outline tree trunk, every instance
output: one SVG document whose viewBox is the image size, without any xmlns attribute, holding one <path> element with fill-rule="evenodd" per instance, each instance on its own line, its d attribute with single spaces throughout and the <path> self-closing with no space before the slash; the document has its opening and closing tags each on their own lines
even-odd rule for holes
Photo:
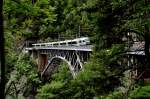
<svg viewBox="0 0 150 99">
<path fill-rule="evenodd" d="M 148 26 L 146 24 L 145 26 L 145 39 L 144 37 L 145 41 L 145 54 L 147 62 L 147 64 L 145 65 L 149 66 L 150 64 L 149 60 L 150 62 L 150 50 L 149 52 L 150 48 L 150 30 Z"/>
<path fill-rule="evenodd" d="M 4 51 L 5 53 L 4 48 L 4 40 L 3 25 L 3 0 L 0 0 L 0 64 L 1 72 L 0 85 L 1 85 L 0 88 L 0 95 L 2 99 L 5 99 L 5 94 L 4 96 L 5 92 L 5 56 Z"/>
</svg>

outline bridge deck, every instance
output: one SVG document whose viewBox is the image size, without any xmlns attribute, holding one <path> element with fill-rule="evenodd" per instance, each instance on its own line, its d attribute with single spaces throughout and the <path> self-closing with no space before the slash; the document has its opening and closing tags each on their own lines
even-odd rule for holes
<svg viewBox="0 0 150 99">
<path fill-rule="evenodd" d="M 81 51 L 92 51 L 93 46 L 91 45 L 87 45 L 89 46 L 58 46 L 48 47 L 42 46 L 44 47 L 38 47 L 26 48 L 26 50 L 68 50 Z"/>
<path fill-rule="evenodd" d="M 93 50 L 93 46 L 91 45 L 77 46 L 61 46 L 63 45 L 59 46 L 48 46 L 49 43 L 44 43 L 44 45 L 42 45 L 43 43 L 40 45 L 42 46 L 35 46 L 24 49 L 27 51 L 36 50 L 65 50 L 80 51 L 88 51 L 92 52 Z M 145 42 L 141 41 L 143 42 L 136 42 L 131 45 L 133 46 L 130 46 L 130 50 L 126 53 L 128 54 L 133 55 L 145 55 L 144 48 Z"/>
</svg>

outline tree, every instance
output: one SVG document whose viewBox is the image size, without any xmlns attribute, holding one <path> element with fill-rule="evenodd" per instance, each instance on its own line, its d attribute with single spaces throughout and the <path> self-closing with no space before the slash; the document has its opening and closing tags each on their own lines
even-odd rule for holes
<svg viewBox="0 0 150 99">
<path fill-rule="evenodd" d="M 54 12 L 55 8 L 51 6 L 49 6 L 49 2 L 45 0 L 41 0 L 34 3 L 34 4 L 29 0 L 18 1 L 6 0 L 4 4 L 4 9 L 5 21 L 5 25 L 7 28 L 7 30 L 11 30 L 12 34 L 15 35 L 20 36 L 18 35 L 25 37 L 30 37 L 35 36 L 46 35 L 46 33 L 47 27 L 45 31 L 45 27 L 50 24 L 54 21 L 55 21 L 56 15 Z"/>
<path fill-rule="evenodd" d="M 60 97 L 63 98 L 67 98 L 71 97 L 68 95 L 71 93 L 68 93 L 69 88 L 69 84 L 71 84 L 70 80 L 74 79 L 73 78 L 71 73 L 66 63 L 63 62 L 59 67 L 57 72 L 54 74 L 52 76 L 50 80 L 51 81 L 49 81 L 40 88 L 39 88 L 37 96 L 38 99 L 54 99 L 52 98 L 59 99 Z"/>
<path fill-rule="evenodd" d="M 1 90 L 0 94 L 1 92 L 1 97 L 4 98 L 5 98 L 4 94 L 5 96 L 5 82 L 6 84 L 5 80 L 6 82 L 5 78 L 6 74 L 5 76 L 5 52 L 4 47 L 5 49 L 4 44 L 4 39 L 5 41 L 4 37 L 3 24 L 3 10 L 2 12 L 3 4 L 3 0 L 1 0 L 0 3 L 0 10 L 1 8 L 0 13 L 0 70 L 1 68 L 0 74 L 1 72 L 0 77 L 0 83 L 1 87 L 0 85 Z"/>
<path fill-rule="evenodd" d="M 93 31 L 95 35 L 95 37 L 93 37 L 93 42 L 95 45 L 94 53 L 92 58 L 93 58 L 92 62 L 85 69 L 85 74 L 83 71 L 82 79 L 80 83 L 83 81 L 83 82 L 87 89 L 87 86 L 93 86 L 95 91 L 94 94 L 95 95 L 99 97 L 103 96 L 116 89 L 122 84 L 122 80 L 123 74 L 127 69 L 126 69 L 128 65 L 127 64 L 122 64 L 123 61 L 126 57 L 125 53 L 126 51 L 125 47 L 126 45 L 124 41 L 123 42 L 123 38 L 125 35 L 126 37 L 128 32 L 133 32 L 137 34 L 138 35 L 143 36 L 144 34 L 145 36 L 147 41 L 149 37 L 149 35 L 145 35 L 145 34 L 145 32 L 149 34 L 147 31 L 142 31 L 146 29 L 141 29 L 144 23 L 138 23 L 144 21 L 142 17 L 138 15 L 143 15 L 144 18 L 145 15 L 143 13 L 147 12 L 149 8 L 149 4 L 145 5 L 144 1 L 130 0 L 126 1 L 122 0 L 118 1 L 114 0 L 113 1 L 105 0 L 88 0 L 81 10 L 86 11 L 91 15 L 89 16 L 94 17 L 90 20 L 93 26 Z M 91 80 L 91 82 L 84 82 L 85 79 Z M 149 44 L 146 44 L 146 49 L 149 49 Z M 149 19 L 145 18 L 147 20 L 146 24 L 149 23 Z M 88 75 L 90 74 L 94 74 L 92 76 Z M 87 75 L 86 72 L 90 72 Z"/>
</svg>

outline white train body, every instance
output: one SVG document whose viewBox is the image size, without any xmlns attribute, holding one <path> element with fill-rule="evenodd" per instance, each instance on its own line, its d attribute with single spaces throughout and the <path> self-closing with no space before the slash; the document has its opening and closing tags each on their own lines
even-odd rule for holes
<svg viewBox="0 0 150 99">
<path fill-rule="evenodd" d="M 71 40 L 60 41 L 56 42 L 47 43 L 43 43 L 31 44 L 35 47 L 46 47 L 59 46 L 80 46 L 89 45 L 90 43 L 90 41 L 88 37 L 81 37 L 83 38 L 78 38 Z"/>
</svg>

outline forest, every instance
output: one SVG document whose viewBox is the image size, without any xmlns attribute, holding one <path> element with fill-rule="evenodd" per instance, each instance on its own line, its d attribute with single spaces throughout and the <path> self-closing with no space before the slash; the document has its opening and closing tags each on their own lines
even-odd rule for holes
<svg viewBox="0 0 150 99">
<path fill-rule="evenodd" d="M 146 66 L 149 70 L 146 75 L 150 75 L 150 0 L 4 0 L 3 5 L 3 18 L 5 45 L 5 78 L 6 76 L 5 95 L 5 99 L 150 99 L 150 76 L 146 80 L 142 74 Z M 36 42 L 43 43 L 78 38 L 80 37 L 89 37 L 92 46 L 94 46 L 93 51 L 90 55 L 90 58 L 86 64 L 84 64 L 84 70 L 79 72 L 77 76 L 73 78 L 66 62 L 62 62 L 56 72 L 51 75 L 48 79 L 41 79 L 40 75 L 37 71 L 37 67 L 36 60 L 32 60 L 29 54 L 22 52 L 26 46 L 26 41 L 35 40 Z M 145 54 L 140 56 L 140 54 L 132 57 L 126 54 L 131 49 L 129 49 L 136 41 L 140 42 L 144 42 L 143 50 Z M 131 63 L 134 59 L 134 64 L 128 65 L 128 59 Z M 140 72 L 140 74 L 134 78 L 136 71 Z"/>
</svg>

